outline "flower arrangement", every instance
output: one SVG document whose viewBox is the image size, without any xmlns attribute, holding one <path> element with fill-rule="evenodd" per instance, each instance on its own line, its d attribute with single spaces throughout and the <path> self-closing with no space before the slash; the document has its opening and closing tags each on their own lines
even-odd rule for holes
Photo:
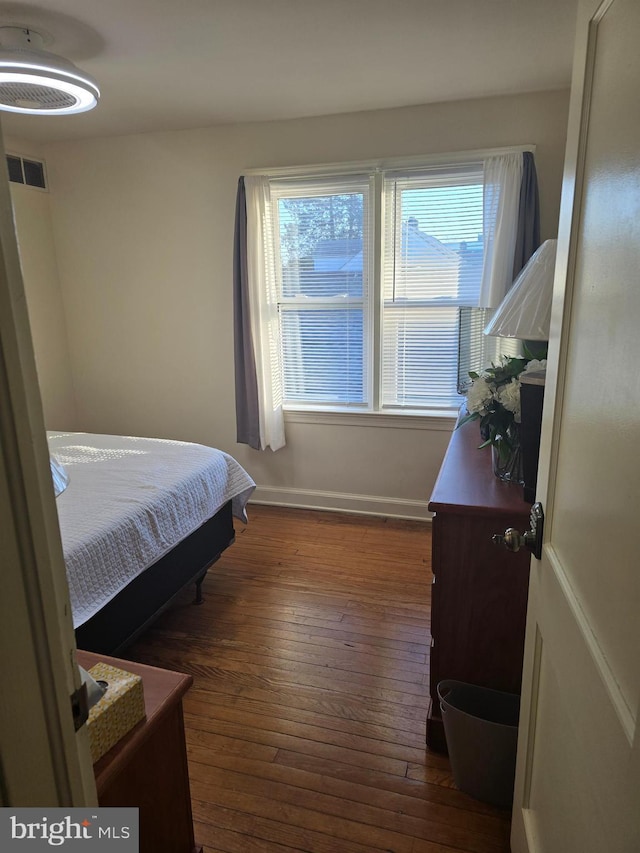
<svg viewBox="0 0 640 853">
<path fill-rule="evenodd" d="M 526 373 L 545 369 L 547 361 L 526 357 L 503 356 L 500 361 L 480 373 L 470 372 L 470 377 L 473 381 L 467 392 L 467 406 L 468 414 L 462 417 L 457 426 L 473 420 L 479 420 L 482 443 L 479 447 L 493 446 L 497 453 L 500 464 L 504 465 L 520 446 L 519 424 L 521 419 L 520 398 L 520 377 Z"/>
</svg>

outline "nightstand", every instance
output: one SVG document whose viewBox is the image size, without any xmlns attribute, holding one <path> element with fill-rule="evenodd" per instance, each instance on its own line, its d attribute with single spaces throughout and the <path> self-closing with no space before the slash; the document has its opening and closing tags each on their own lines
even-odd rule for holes
<svg viewBox="0 0 640 853">
<path fill-rule="evenodd" d="M 203 848 L 195 846 L 182 707 L 182 699 L 192 684 L 191 676 L 93 653 L 77 651 L 77 662 L 87 670 L 99 661 L 141 676 L 143 681 L 146 717 L 94 764 L 99 806 L 104 807 L 126 806 L 139 808 L 141 853 L 201 853 Z"/>
</svg>

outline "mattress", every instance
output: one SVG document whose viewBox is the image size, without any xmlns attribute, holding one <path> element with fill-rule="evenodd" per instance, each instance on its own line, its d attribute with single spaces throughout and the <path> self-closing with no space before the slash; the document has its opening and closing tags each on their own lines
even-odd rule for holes
<svg viewBox="0 0 640 853">
<path fill-rule="evenodd" d="M 219 450 L 201 445 L 169 440 L 80 433 L 48 432 L 49 449 L 69 475 L 69 485 L 56 500 L 75 628 L 87 621 L 132 580 L 167 553 L 231 499 L 233 516 L 246 522 L 246 504 L 255 487 L 254 481 L 233 457 Z"/>
</svg>

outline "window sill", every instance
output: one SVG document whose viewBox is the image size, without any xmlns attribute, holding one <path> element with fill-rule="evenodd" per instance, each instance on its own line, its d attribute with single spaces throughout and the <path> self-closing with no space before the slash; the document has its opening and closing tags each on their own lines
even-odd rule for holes
<svg viewBox="0 0 640 853">
<path fill-rule="evenodd" d="M 285 422 L 292 423 L 385 428 L 393 428 L 435 431 L 452 431 L 457 420 L 458 412 L 414 412 L 410 413 L 403 411 L 376 412 L 285 410 Z"/>
</svg>

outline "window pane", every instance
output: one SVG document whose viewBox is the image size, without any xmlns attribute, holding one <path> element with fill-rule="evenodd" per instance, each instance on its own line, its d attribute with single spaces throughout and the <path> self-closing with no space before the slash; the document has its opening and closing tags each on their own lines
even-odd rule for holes
<svg viewBox="0 0 640 853">
<path fill-rule="evenodd" d="M 279 199 L 278 212 L 280 231 L 280 254 L 283 297 L 302 295 L 316 297 L 332 297 L 338 295 L 363 296 L 363 238 L 364 198 L 362 192 Z"/>
<path fill-rule="evenodd" d="M 483 268 L 483 181 L 482 164 L 467 164 L 420 173 L 389 176 L 384 179 L 384 227 L 382 350 L 383 405 L 434 408 L 456 408 L 462 402 L 458 392 L 458 357 L 460 342 L 459 312 L 462 306 L 477 305 Z"/>
<path fill-rule="evenodd" d="M 388 306 L 384 314 L 383 372 L 383 406 L 442 408 L 458 407 L 461 403 L 457 390 L 458 331 L 459 321 L 457 308 L 415 308 Z"/>
<path fill-rule="evenodd" d="M 451 175 L 451 185 L 442 185 L 444 178 L 440 175 L 432 179 L 437 184 L 431 187 L 425 178 L 386 181 L 386 236 L 387 254 L 385 260 L 385 299 L 424 299 L 445 298 L 459 305 L 477 305 L 483 266 L 483 195 L 482 172 L 465 178 L 458 175 Z"/>
<path fill-rule="evenodd" d="M 283 335 L 284 389 L 284 403 L 350 404 L 365 402 L 364 337 L 363 310 L 348 309 L 322 310 L 287 308 L 281 311 L 281 326 Z"/>
<path fill-rule="evenodd" d="M 354 405 L 367 405 L 369 366 L 368 245 L 370 240 L 368 214 L 369 186 L 368 179 L 350 177 L 343 182 L 339 179 L 283 187 L 275 189 L 278 245 L 276 255 L 284 382 L 284 402 L 289 404 Z"/>
</svg>

